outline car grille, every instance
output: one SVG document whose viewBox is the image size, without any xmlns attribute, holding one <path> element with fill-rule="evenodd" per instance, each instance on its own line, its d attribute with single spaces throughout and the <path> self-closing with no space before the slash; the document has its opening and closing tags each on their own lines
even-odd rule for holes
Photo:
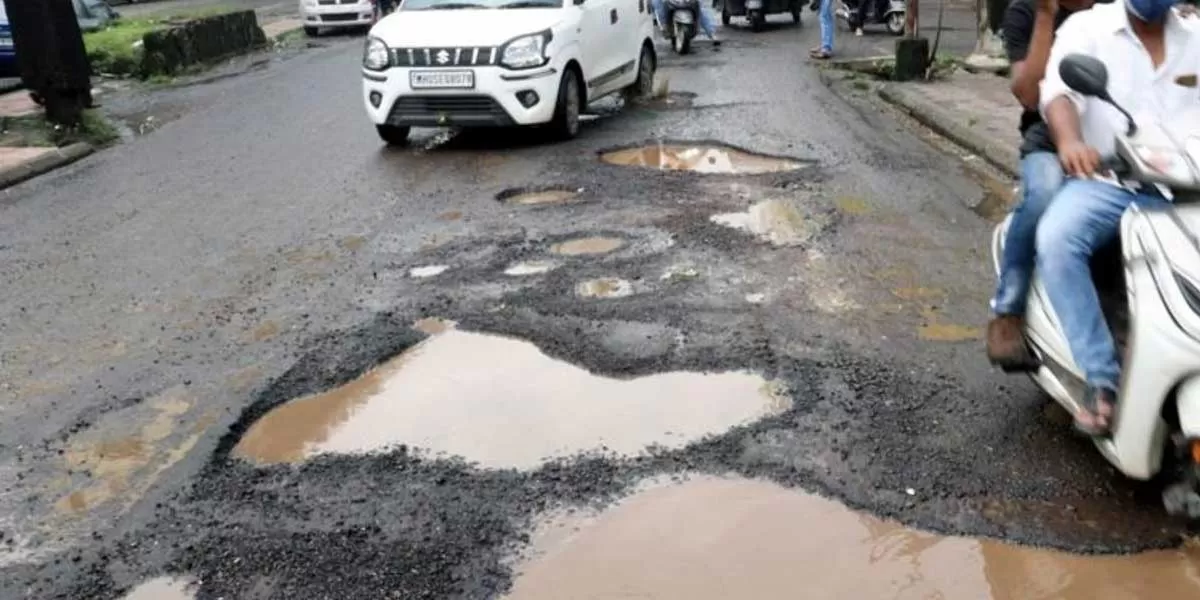
<svg viewBox="0 0 1200 600">
<path fill-rule="evenodd" d="M 498 102 L 489 96 L 479 95 L 433 96 L 418 95 L 420 96 L 403 96 L 397 99 L 389 115 L 389 122 L 404 124 L 414 123 L 449 124 L 501 125 L 510 122 L 508 114 Z"/>
<path fill-rule="evenodd" d="M 331 14 L 321 15 L 321 20 L 324 22 L 344 22 L 357 20 L 360 16 L 356 13 L 342 13 L 340 14 Z"/>
<path fill-rule="evenodd" d="M 496 65 L 499 58 L 499 50 L 495 47 L 447 47 L 431 48 L 398 48 L 392 50 L 393 58 L 393 66 L 406 67 L 467 67 Z"/>
</svg>

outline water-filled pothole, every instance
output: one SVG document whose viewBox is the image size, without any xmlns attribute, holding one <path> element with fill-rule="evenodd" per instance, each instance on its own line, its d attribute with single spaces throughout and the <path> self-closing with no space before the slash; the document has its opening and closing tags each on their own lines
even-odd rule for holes
<svg viewBox="0 0 1200 600">
<path fill-rule="evenodd" d="M 160 577 L 142 583 L 123 596 L 121 600 L 194 600 L 196 596 L 196 583 L 189 578 L 165 577 Z"/>
<path fill-rule="evenodd" d="M 615 150 L 602 153 L 599 159 L 608 164 L 649 168 L 661 170 L 689 171 L 708 174 L 724 174 L 749 175 L 792 171 L 804 168 L 808 164 L 797 159 L 768 156 L 714 143 L 660 143 L 651 145 Z"/>
<path fill-rule="evenodd" d="M 561 187 L 547 187 L 543 188 L 513 188 L 505 190 L 496 195 L 496 199 L 506 204 L 529 206 L 534 205 L 559 204 L 567 202 L 577 197 L 582 193 L 582 189 Z"/>
<path fill-rule="evenodd" d="M 551 358 L 527 341 L 430 325 L 426 320 L 421 329 L 435 333 L 418 345 L 339 388 L 279 405 L 252 425 L 233 450 L 234 455 L 260 463 L 298 462 L 318 454 L 360 454 L 405 445 L 437 454 L 460 456 L 489 468 L 534 468 L 547 459 L 603 450 L 622 455 L 639 454 L 650 444 L 674 449 L 707 435 L 720 433 L 733 426 L 786 410 L 791 401 L 763 378 L 750 372 L 656 374 L 629 380 L 609 379 Z"/>
<path fill-rule="evenodd" d="M 806 215 L 794 201 L 783 199 L 772 199 L 759 202 L 749 207 L 745 212 L 714 215 L 710 218 L 712 222 L 744 231 L 753 234 L 763 240 L 778 246 L 787 246 L 803 244 L 809 241 L 828 225 L 828 218 Z"/>
<path fill-rule="evenodd" d="M 568 240 L 555 244 L 551 248 L 551 252 L 555 254 L 569 256 L 604 254 L 615 251 L 625 245 L 625 241 L 619 238 L 595 236 Z"/>
<path fill-rule="evenodd" d="M 521 261 L 523 262 L 512 263 L 504 270 L 504 274 L 510 276 L 525 276 L 543 274 L 552 270 L 558 266 L 557 263 L 549 261 Z"/>
<path fill-rule="evenodd" d="M 633 285 L 629 281 L 622 279 L 609 277 L 584 281 L 577 285 L 576 290 L 577 295 L 584 298 L 620 298 L 629 296 L 634 293 Z"/>
<path fill-rule="evenodd" d="M 854 512 L 830 500 L 763 481 L 702 477 L 677 485 L 651 484 L 602 513 L 555 514 L 541 520 L 508 598 L 514 600 L 573 598 L 687 598 L 693 600 L 736 598 L 772 599 L 815 598 L 1050 598 L 1076 600 L 1103 598 L 1200 598 L 1200 579 L 1194 574 L 1200 554 L 1197 550 L 1160 551 L 1131 556 L 1083 556 L 1009 545 L 994 541 L 932 535 Z"/>
</svg>

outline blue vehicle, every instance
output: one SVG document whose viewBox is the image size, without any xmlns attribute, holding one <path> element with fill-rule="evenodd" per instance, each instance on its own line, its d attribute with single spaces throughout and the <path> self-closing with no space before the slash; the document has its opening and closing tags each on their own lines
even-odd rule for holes
<svg viewBox="0 0 1200 600">
<path fill-rule="evenodd" d="M 0 0 L 0 78 L 10 78 L 19 76 L 11 31 L 4 3 Z"/>
</svg>

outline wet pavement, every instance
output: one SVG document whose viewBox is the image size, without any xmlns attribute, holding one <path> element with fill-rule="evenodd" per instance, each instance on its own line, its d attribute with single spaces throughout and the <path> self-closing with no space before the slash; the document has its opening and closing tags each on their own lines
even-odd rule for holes
<svg viewBox="0 0 1200 600">
<path fill-rule="evenodd" d="M 949 597 L 1031 597 L 1012 574 L 1034 569 L 1027 584 L 1086 593 L 1095 579 L 1158 587 L 1131 587 L 1124 597 L 1185 597 L 1196 558 L 1176 552 L 1095 558 L 1023 550 L 1000 542 L 1099 554 L 1178 547 L 1187 532 L 1163 517 L 1154 485 L 1129 483 L 1115 474 L 1025 380 L 993 373 L 982 360 L 978 327 L 987 319 L 989 224 L 971 209 L 993 195 L 955 160 L 868 100 L 831 93 L 803 57 L 817 34 L 808 25 L 751 33 L 733 28 L 720 51 L 701 45 L 691 57 L 662 56 L 662 84 L 685 102 L 599 107 L 573 143 L 551 144 L 522 131 L 415 131 L 412 148 L 385 149 L 360 113 L 360 40 L 331 38 L 306 51 L 276 53 L 238 75 L 144 94 L 117 91 L 105 101 L 110 112 L 145 115 L 167 106 L 172 120 L 62 171 L 5 191 L 0 208 L 0 504 L 0 598 L 115 599 L 161 576 L 194 582 L 195 598 L 534 598 L 556 584 L 582 597 L 617 586 L 661 596 L 745 587 L 744 597 L 773 597 L 803 575 L 837 595 L 940 592 Z M 545 523 L 570 510 L 596 516 L 566 540 L 545 541 Z M 625 557 L 607 581 L 584 569 L 564 581 L 561 567 L 615 554 Z M 643 490 L 646 481 L 687 474 L 700 482 Z M 830 555 L 858 566 L 853 577 L 831 579 Z M 553 192 L 550 202 L 509 202 L 516 194 Z M 758 483 L 705 484 L 714 475 Z M 744 551 L 753 531 L 763 547 Z"/>
</svg>

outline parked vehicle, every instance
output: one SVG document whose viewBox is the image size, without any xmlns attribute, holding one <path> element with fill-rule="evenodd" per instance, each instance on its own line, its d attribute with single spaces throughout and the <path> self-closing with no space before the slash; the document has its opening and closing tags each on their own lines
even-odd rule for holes
<svg viewBox="0 0 1200 600">
<path fill-rule="evenodd" d="M 4 3 L 0 0 L 0 78 L 12 78 L 19 77 L 19 69 L 16 61 L 16 57 L 11 30 L 9 23 Z"/>
<path fill-rule="evenodd" d="M 314 37 L 319 35 L 323 30 L 332 29 L 359 28 L 365 29 L 376 22 L 376 8 L 374 0 L 300 0 L 300 13 L 304 23 L 304 31 L 306 35 Z"/>
<path fill-rule="evenodd" d="M 1165 208 L 1151 210 L 1132 207 L 1122 216 L 1119 240 L 1093 258 L 1093 275 L 1109 324 L 1125 355 L 1119 403 L 1109 436 L 1093 439 L 1102 456 L 1126 476 L 1143 481 L 1162 475 L 1167 484 L 1162 497 L 1169 513 L 1200 519 L 1200 239 L 1196 238 L 1200 220 L 1200 108 L 1173 117 L 1171 124 L 1141 123 L 1116 140 L 1117 156 L 1105 160 L 1124 181 L 1164 184 L 1171 190 L 1175 202 Z M 1036 275 L 1028 299 L 1025 336 L 1038 362 L 1029 372 L 1035 384 L 1074 415 L 1081 406 L 1086 383 L 1073 357 L 1041 280 Z M 1064 58 L 1059 71 L 1066 84 L 1080 94 L 1107 100 L 1107 73 L 1102 62 L 1079 54 Z M 997 277 L 1010 216 L 994 230 L 992 249 Z"/>
<path fill-rule="evenodd" d="M 666 4 L 667 18 L 668 23 L 661 25 L 670 42 L 674 51 L 679 55 L 687 54 L 691 48 L 691 42 L 696 37 L 700 14 L 699 0 L 664 0 Z"/>
<path fill-rule="evenodd" d="M 411 127 L 546 125 L 562 140 L 578 135 L 581 110 L 597 99 L 623 91 L 628 96 L 647 96 L 652 90 L 657 61 L 653 43 L 654 25 L 649 1 L 641 0 L 405 0 L 395 12 L 379 21 L 371 30 L 365 45 L 362 68 L 364 105 L 381 138 L 389 144 L 404 144 Z"/>
<path fill-rule="evenodd" d="M 865 24 L 859 22 L 858 4 L 841 0 L 836 11 L 837 18 L 844 22 L 851 31 L 859 29 L 871 24 L 884 24 L 888 32 L 896 36 L 904 34 L 906 18 L 906 0 L 858 0 L 858 2 L 869 2 Z"/>
<path fill-rule="evenodd" d="M 791 15 L 794 23 L 801 24 L 801 13 L 803 5 L 803 0 L 716 0 L 720 9 L 722 24 L 726 26 L 730 24 L 733 17 L 747 17 L 753 31 L 760 31 L 765 28 L 767 16 L 773 14 L 787 13 Z"/>
</svg>

